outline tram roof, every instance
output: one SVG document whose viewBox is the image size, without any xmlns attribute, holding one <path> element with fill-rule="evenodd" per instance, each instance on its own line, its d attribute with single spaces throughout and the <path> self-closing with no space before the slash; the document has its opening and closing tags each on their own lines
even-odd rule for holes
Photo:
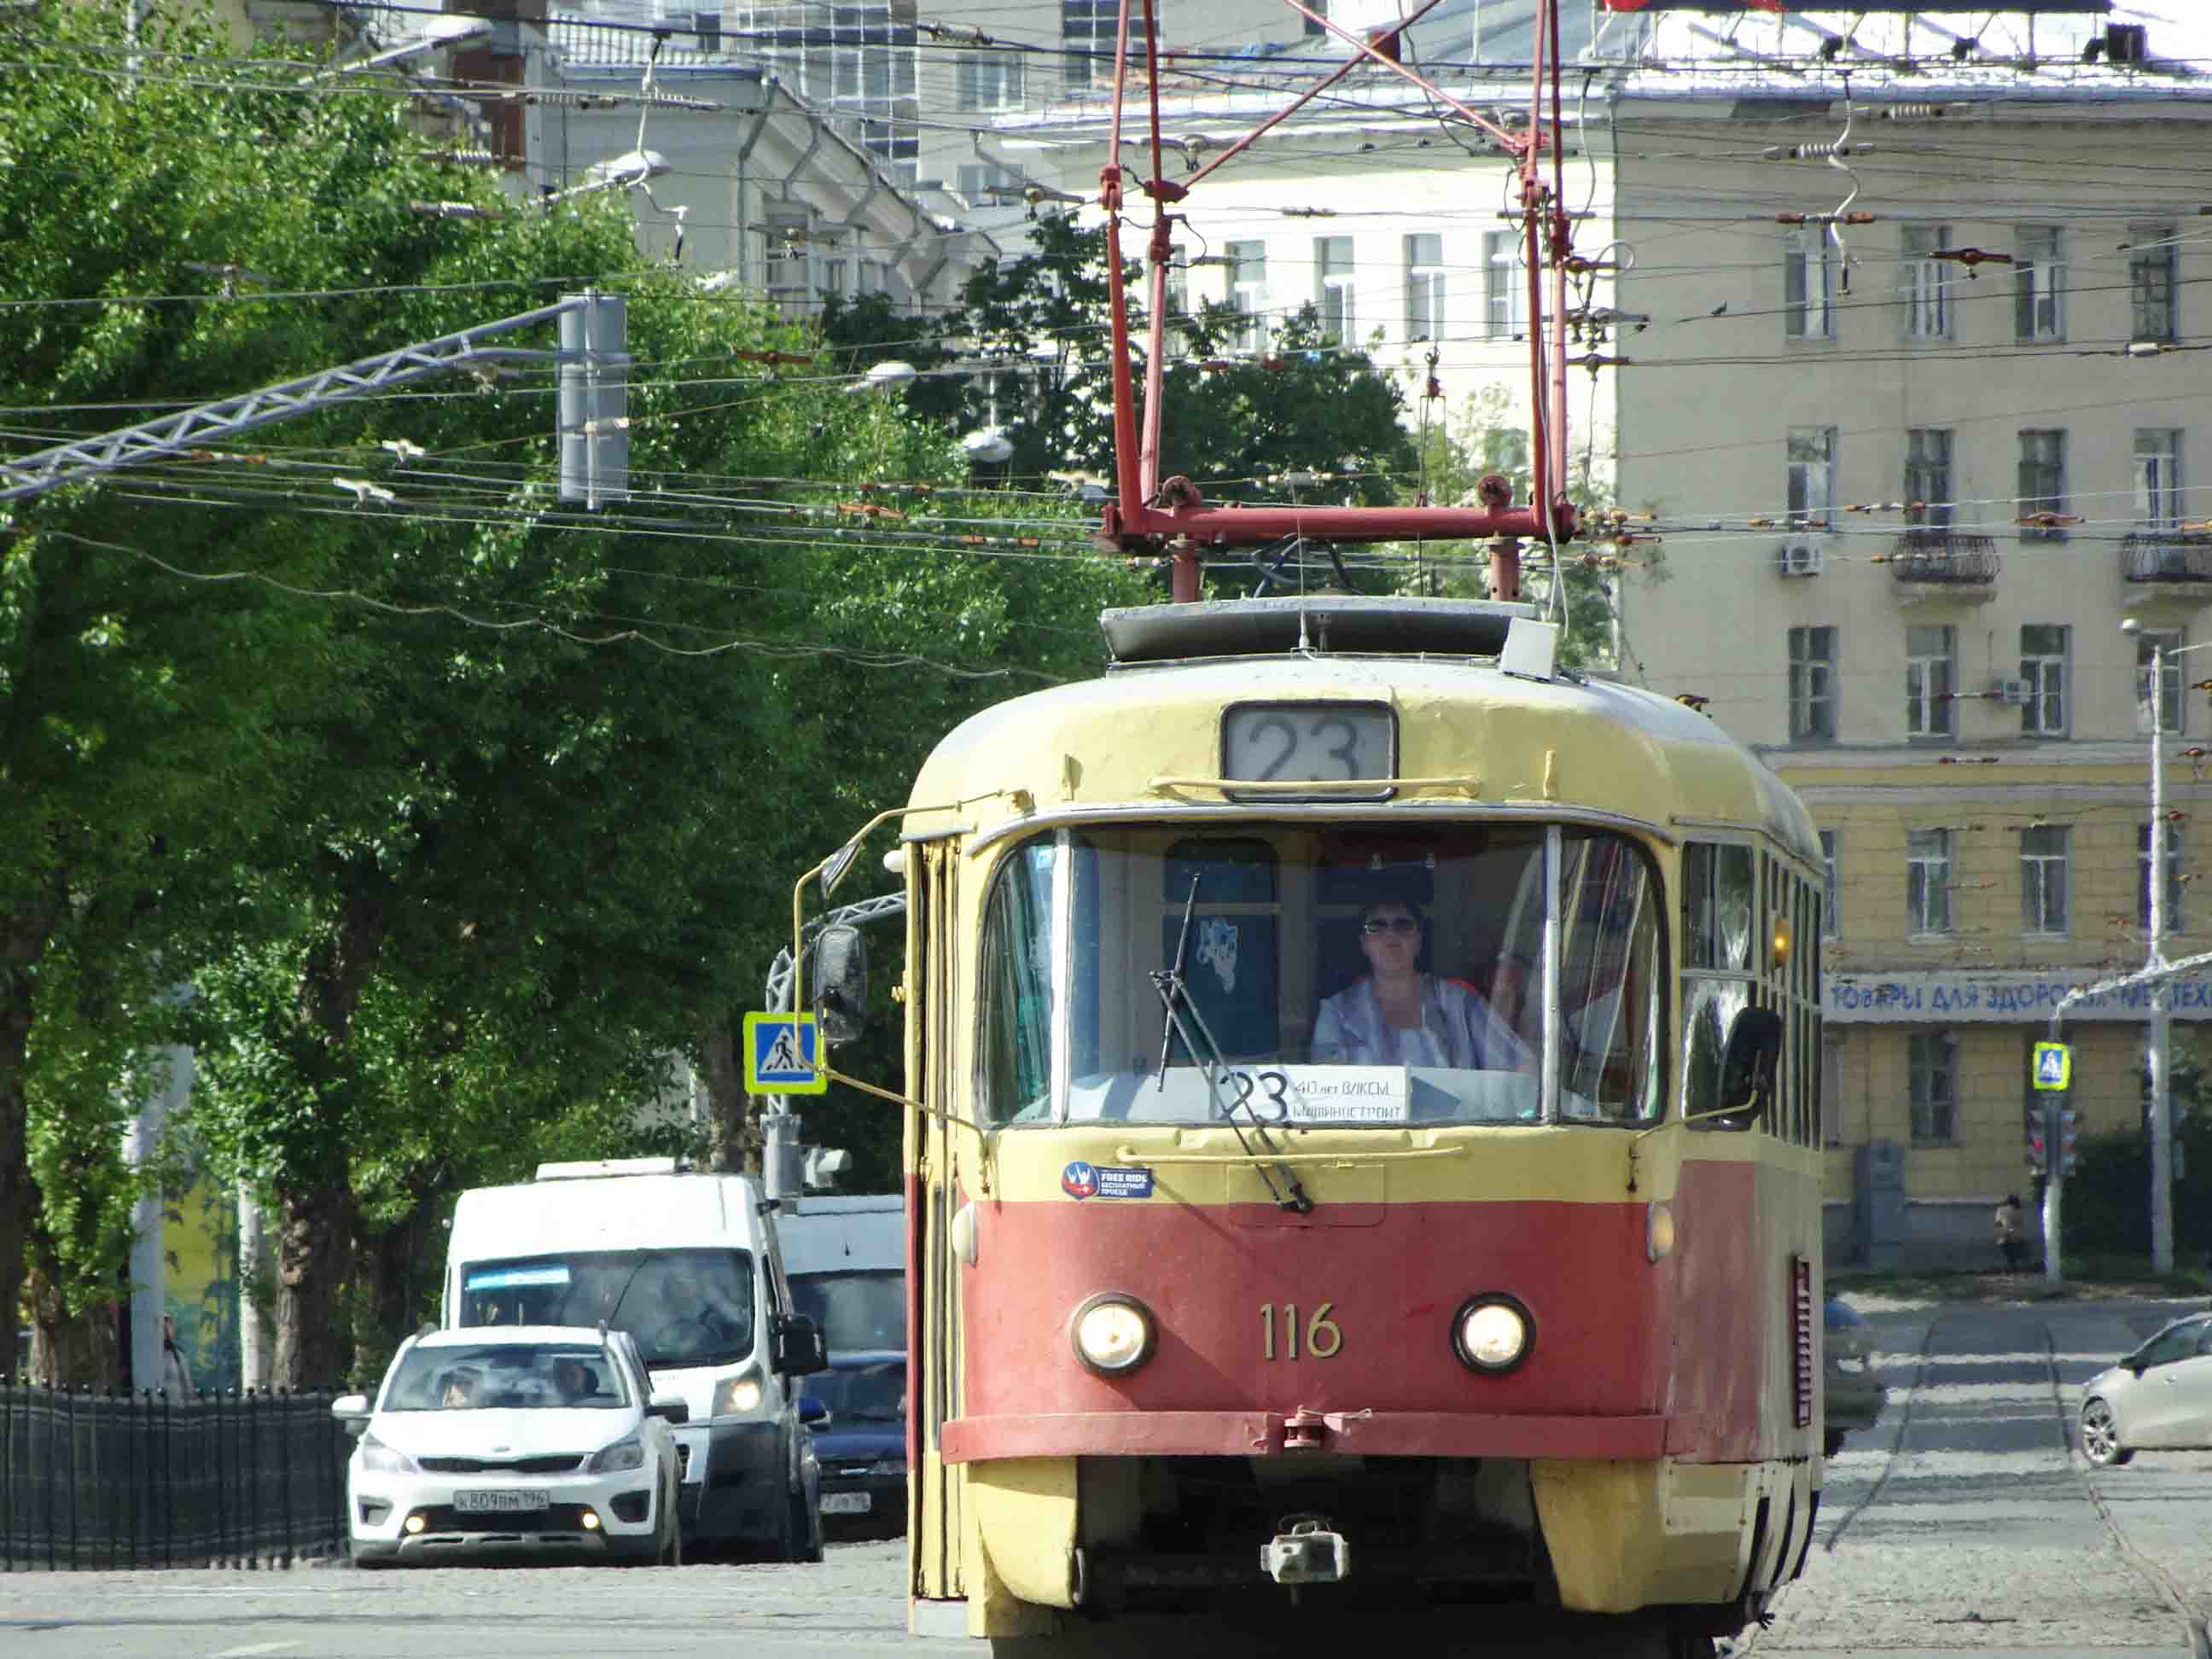
<svg viewBox="0 0 2212 1659">
<path fill-rule="evenodd" d="M 1668 697 L 1611 681 L 1563 673 L 1544 680 L 1503 672 L 1496 658 L 1513 616 L 1531 614 L 1525 606 L 1413 599 L 1309 602 L 1301 623 L 1295 601 L 1154 607 L 1108 613 L 1103 621 L 1117 659 L 1103 677 L 1022 696 L 979 712 L 944 737 L 924 765 L 909 798 L 916 809 L 962 802 L 958 820 L 981 830 L 1021 815 L 1005 795 L 1026 791 L 1040 820 L 1066 811 L 1115 807 L 1173 811 L 1198 799 L 1220 805 L 1220 796 L 1165 793 L 1156 779 L 1218 777 L 1221 712 L 1234 704 L 1280 701 L 1388 702 L 1396 713 L 1401 775 L 1477 777 L 1474 799 L 1420 795 L 1424 810 L 1577 807 L 1651 823 L 1670 834 L 1719 824 L 1764 830 L 1810 863 L 1820 860 L 1817 836 L 1804 805 L 1760 760 L 1710 720 Z M 908 820 L 908 832 L 926 834 L 950 821 L 933 813 Z M 1248 803 L 1236 811 L 1266 817 L 1266 805 Z"/>
</svg>

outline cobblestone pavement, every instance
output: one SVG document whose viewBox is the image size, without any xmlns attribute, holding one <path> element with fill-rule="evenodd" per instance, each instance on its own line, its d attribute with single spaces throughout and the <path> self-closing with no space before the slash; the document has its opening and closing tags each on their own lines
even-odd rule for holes
<svg viewBox="0 0 2212 1659">
<path fill-rule="evenodd" d="M 2202 1651 L 2203 1614 L 2212 1603 L 2212 1546 L 2203 1500 L 2212 1494 L 2212 1455 L 2145 1452 L 2126 1468 L 2093 1473 L 2071 1443 L 2081 1385 L 2180 1310 L 2182 1304 L 2058 1303 L 1906 1307 L 1869 1313 L 1881 1338 L 1890 1395 L 1882 1419 L 1828 1464 L 1820 1525 L 1803 1577 L 1778 1599 L 1774 1625 L 1739 1646 L 1739 1652 Z"/>
</svg>

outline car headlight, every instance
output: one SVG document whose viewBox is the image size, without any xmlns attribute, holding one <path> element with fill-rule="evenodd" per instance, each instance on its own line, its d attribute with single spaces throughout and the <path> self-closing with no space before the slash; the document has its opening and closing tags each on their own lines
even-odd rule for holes
<svg viewBox="0 0 2212 1659">
<path fill-rule="evenodd" d="M 763 1397 L 763 1386 L 757 1376 L 750 1372 L 723 1380 L 718 1384 L 712 1400 L 710 1416 L 748 1413 L 759 1407 Z"/>
<path fill-rule="evenodd" d="M 400 1474 L 420 1474 L 419 1465 L 408 1454 L 377 1439 L 373 1434 L 364 1431 L 357 1446 L 364 1472 Z"/>
<path fill-rule="evenodd" d="M 586 1473 L 605 1474 L 641 1468 L 645 1463 L 645 1455 L 641 1437 L 634 1435 L 605 1446 L 589 1458 L 585 1466 Z"/>
<path fill-rule="evenodd" d="M 1452 1317 L 1452 1343 L 1457 1357 L 1472 1370 L 1486 1374 L 1499 1374 L 1515 1368 L 1525 1359 L 1533 1345 L 1533 1322 L 1526 1308 L 1512 1297 L 1492 1291 L 1468 1299 Z"/>
<path fill-rule="evenodd" d="M 908 1463 L 902 1456 L 879 1460 L 869 1467 L 866 1472 L 870 1476 L 904 1479 L 908 1473 Z"/>
<path fill-rule="evenodd" d="M 1148 1359 L 1154 1346 L 1154 1323 L 1150 1312 L 1133 1298 L 1114 1291 L 1092 1296 L 1076 1309 L 1070 1323 L 1070 1337 L 1078 1358 L 1085 1367 L 1103 1376 L 1115 1376 L 1131 1373 Z"/>
</svg>

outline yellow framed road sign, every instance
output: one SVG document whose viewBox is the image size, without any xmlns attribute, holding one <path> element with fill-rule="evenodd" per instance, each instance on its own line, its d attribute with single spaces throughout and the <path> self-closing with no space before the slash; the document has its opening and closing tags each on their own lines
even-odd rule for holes
<svg viewBox="0 0 2212 1659">
<path fill-rule="evenodd" d="M 2071 1047 L 2061 1042 L 2039 1042 L 2033 1047 L 2032 1065 L 2033 1088 L 2040 1091 L 2065 1091 L 2070 1087 Z"/>
<path fill-rule="evenodd" d="M 814 1014 L 748 1012 L 744 1019 L 744 1083 L 749 1093 L 822 1094 L 828 1090 L 828 1077 L 817 1068 L 820 1039 Z"/>
</svg>

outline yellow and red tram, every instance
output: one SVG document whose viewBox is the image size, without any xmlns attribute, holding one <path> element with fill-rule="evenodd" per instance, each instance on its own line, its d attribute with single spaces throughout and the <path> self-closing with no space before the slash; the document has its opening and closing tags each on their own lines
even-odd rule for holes
<svg viewBox="0 0 2212 1659">
<path fill-rule="evenodd" d="M 1662 1619 L 1679 1652 L 1740 1628 L 1802 1564 L 1819 1496 L 1818 847 L 1807 812 L 1769 771 L 1705 718 L 1663 696 L 1553 669 L 1550 630 L 1518 605 L 1333 598 L 1109 612 L 1110 672 L 988 709 L 945 738 L 924 767 L 903 818 L 910 1267 L 910 1546 L 915 1629 L 1008 1638 L 1153 1608 L 1517 1604 Z"/>
</svg>

